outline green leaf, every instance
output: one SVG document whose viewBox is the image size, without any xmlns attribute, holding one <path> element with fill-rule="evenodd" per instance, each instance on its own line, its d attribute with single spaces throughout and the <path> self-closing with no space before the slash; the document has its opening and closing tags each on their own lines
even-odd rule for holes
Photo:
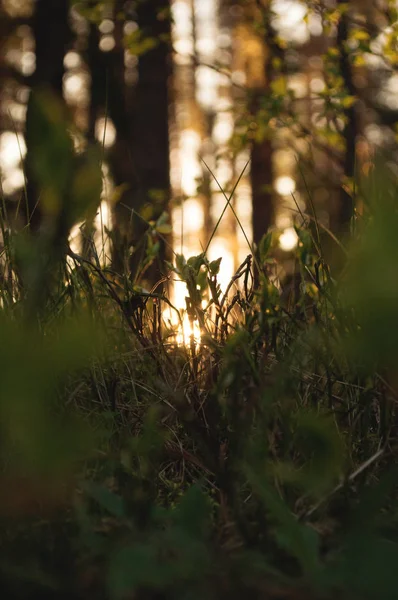
<svg viewBox="0 0 398 600">
<path fill-rule="evenodd" d="M 172 233 L 172 227 L 170 224 L 166 223 L 155 226 L 157 227 L 156 228 L 156 231 L 161 234 L 166 235 L 168 235 Z"/>
<path fill-rule="evenodd" d="M 204 263 L 204 259 L 203 254 L 202 254 L 188 258 L 187 265 L 192 268 L 196 276 L 199 271 L 199 270 Z"/>
<path fill-rule="evenodd" d="M 182 274 L 187 263 L 186 264 L 186 260 L 184 256 L 180 254 L 177 254 L 176 257 L 176 266 L 178 271 L 181 276 Z"/>
<path fill-rule="evenodd" d="M 282 76 L 279 76 L 271 82 L 271 88 L 272 92 L 278 96 L 284 96 L 287 92 L 287 82 L 286 77 Z"/>
<path fill-rule="evenodd" d="M 267 234 L 264 234 L 259 243 L 259 253 L 261 262 L 264 263 L 266 259 L 272 244 L 272 232 L 268 232 Z"/>
<path fill-rule="evenodd" d="M 219 258 L 210 262 L 209 267 L 210 274 L 214 276 L 218 274 L 220 269 L 220 265 L 222 260 L 222 257 Z"/>
</svg>

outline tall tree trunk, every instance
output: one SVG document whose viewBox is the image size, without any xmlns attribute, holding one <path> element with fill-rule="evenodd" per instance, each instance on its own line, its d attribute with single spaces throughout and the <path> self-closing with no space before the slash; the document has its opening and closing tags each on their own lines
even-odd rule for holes
<svg viewBox="0 0 398 600">
<path fill-rule="evenodd" d="M 169 143 L 168 120 L 169 101 L 168 86 L 170 71 L 170 5 L 169 0 L 147 0 L 139 4 L 137 12 L 138 23 L 143 35 L 153 38 L 156 44 L 154 48 L 145 52 L 140 56 L 138 66 L 138 81 L 136 91 L 136 101 L 133 125 L 136 163 L 141 185 L 141 193 L 145 192 L 143 200 L 148 200 L 150 190 L 161 190 L 166 201 L 169 195 L 170 188 L 169 163 Z M 163 209 L 165 204 L 161 201 L 158 211 Z"/>
<path fill-rule="evenodd" d="M 64 58 L 67 46 L 70 39 L 70 32 L 68 20 L 69 8 L 69 0 L 36 0 L 36 6 L 33 21 L 33 29 L 36 51 L 36 68 L 32 80 L 32 88 L 27 110 L 26 131 L 27 153 L 25 164 L 27 180 L 27 201 L 29 214 L 27 216 L 33 231 L 38 229 L 42 219 L 42 213 L 39 202 L 40 190 L 40 183 L 36 180 L 32 166 L 32 159 L 36 150 L 30 139 L 30 133 L 32 114 L 32 99 L 37 90 L 46 88 L 63 101 Z"/>
<path fill-rule="evenodd" d="M 267 231 L 273 222 L 274 212 L 272 187 L 273 179 L 272 144 L 270 140 L 266 139 L 259 142 L 254 141 L 251 150 L 250 177 L 252 193 L 252 219 L 253 239 L 254 243 L 258 244 L 262 237 Z"/>
<path fill-rule="evenodd" d="M 156 46 L 139 56 L 138 71 L 138 81 L 136 90 L 135 107 L 133 122 L 133 137 L 135 166 L 139 179 L 139 187 L 137 191 L 136 203 L 139 207 L 148 201 L 152 206 L 152 218 L 157 219 L 168 205 L 170 197 L 169 127 L 169 81 L 171 69 L 170 50 L 171 39 L 170 0 L 146 0 L 139 4 L 137 10 L 138 25 L 143 35 L 153 39 Z M 161 277 L 161 267 L 159 262 L 150 272 L 150 278 L 153 282 Z M 161 241 L 160 259 L 165 256 L 165 247 Z M 137 223 L 137 230 L 142 232 L 142 223 Z"/>
<path fill-rule="evenodd" d="M 136 7 L 136 17 L 142 38 L 154 40 L 154 47 L 143 52 L 138 58 L 138 80 L 133 89 L 126 86 L 125 79 L 123 36 L 122 24 L 116 22 L 115 36 L 116 40 L 115 50 L 109 53 L 111 62 L 108 72 L 109 78 L 109 113 L 116 127 L 117 139 L 110 155 L 110 163 L 113 177 L 116 185 L 128 184 L 114 212 L 114 238 L 119 246 L 123 246 L 123 240 L 137 245 L 147 229 L 144 222 L 138 217 L 131 218 L 131 211 L 138 212 L 146 204 L 151 205 L 151 218 L 156 219 L 168 205 L 170 193 L 169 137 L 168 124 L 169 96 L 168 89 L 170 70 L 170 0 L 144 0 Z M 133 277 L 142 256 L 138 251 L 130 265 Z M 114 266 L 118 269 L 123 268 L 117 251 L 114 257 Z M 154 269 L 149 277 L 152 281 L 158 278 L 159 270 Z M 140 248 L 145 249 L 143 243 Z"/>
<path fill-rule="evenodd" d="M 273 153 L 272 140 L 265 137 L 262 141 L 253 141 L 251 152 L 251 172 L 252 202 L 252 217 L 253 239 L 254 243 L 258 244 L 262 237 L 273 223 L 274 219 L 273 169 Z M 270 94 L 273 74 L 273 66 L 272 61 L 274 57 L 279 57 L 280 50 L 275 41 L 275 33 L 271 25 L 270 12 L 270 6 L 268 2 L 265 6 L 257 0 L 256 4 L 261 15 L 265 32 L 264 44 L 267 50 L 264 66 L 264 84 L 263 89 L 255 90 L 252 103 L 252 110 L 255 115 L 261 96 Z"/>
<path fill-rule="evenodd" d="M 345 153 L 343 165 L 344 177 L 350 181 L 354 179 L 355 174 L 356 152 L 356 142 L 358 131 L 355 104 L 344 111 L 346 120 L 343 133 L 345 141 Z M 340 70 L 347 90 L 350 95 L 356 96 L 356 89 L 353 83 L 351 68 L 347 51 L 346 46 L 348 38 L 348 15 L 344 11 L 339 22 L 337 34 L 337 44 L 340 54 Z M 343 236 L 349 234 L 350 230 L 350 223 L 354 211 L 353 198 L 343 186 L 342 186 L 339 213 L 338 231 Z M 342 0 L 338 0 L 338 4 L 342 4 Z"/>
</svg>

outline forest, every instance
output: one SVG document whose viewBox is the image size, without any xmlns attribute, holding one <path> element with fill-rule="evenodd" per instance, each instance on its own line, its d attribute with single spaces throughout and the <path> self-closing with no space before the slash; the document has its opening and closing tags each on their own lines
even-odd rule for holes
<svg viewBox="0 0 398 600">
<path fill-rule="evenodd" d="M 397 600 L 398 589 L 398 0 L 0 0 L 0 354 L 0 593 L 5 600 L 350 600 Z"/>
</svg>

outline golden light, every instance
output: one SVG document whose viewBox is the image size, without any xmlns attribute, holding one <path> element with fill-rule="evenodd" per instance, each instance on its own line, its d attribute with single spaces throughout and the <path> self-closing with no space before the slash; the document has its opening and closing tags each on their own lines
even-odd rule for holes
<svg viewBox="0 0 398 600">
<path fill-rule="evenodd" d="M 311 13 L 309 17 L 308 24 L 308 29 L 310 34 L 315 37 L 320 36 L 321 36 L 323 32 L 322 17 L 319 15 L 315 13 Z"/>
<path fill-rule="evenodd" d="M 313 77 L 311 80 L 310 85 L 311 91 L 318 94 L 322 92 L 325 88 L 325 82 L 323 78 L 321 77 Z"/>
<path fill-rule="evenodd" d="M 21 59 L 21 70 L 22 74 L 28 76 L 33 74 L 35 70 L 36 66 L 36 60 L 35 53 L 30 51 L 26 51 L 28 52 L 23 52 Z"/>
<path fill-rule="evenodd" d="M 293 178 L 289 176 L 280 176 L 275 181 L 275 188 L 278 194 L 284 196 L 288 196 L 295 192 L 296 186 L 295 182 Z"/>
<path fill-rule="evenodd" d="M 114 49 L 115 45 L 115 40 L 113 36 L 114 35 L 104 35 L 101 39 L 99 43 L 99 47 L 101 51 L 105 52 L 109 52 Z"/>
<path fill-rule="evenodd" d="M 125 35 L 129 35 L 133 33 L 138 30 L 138 24 L 134 21 L 127 21 L 124 23 L 123 30 Z"/>
<path fill-rule="evenodd" d="M 233 176 L 233 167 L 230 160 L 225 158 L 221 158 L 218 162 L 215 172 L 216 177 L 217 181 L 213 180 L 212 183 L 213 189 L 219 191 L 219 186 L 225 191 L 227 185 L 231 180 Z"/>
<path fill-rule="evenodd" d="M 25 123 L 26 118 L 27 108 L 26 104 L 15 102 L 7 102 L 8 106 L 7 111 L 10 115 L 14 123 Z"/>
<path fill-rule="evenodd" d="M 385 90 L 381 93 L 379 95 L 382 102 L 391 109 L 398 109 L 398 74 L 394 72 L 389 78 L 385 87 Z"/>
<path fill-rule="evenodd" d="M 94 234 L 94 244 L 101 263 L 104 265 L 110 261 L 111 249 L 111 243 L 109 238 L 105 231 L 105 227 L 109 230 L 112 228 L 111 215 L 108 204 L 106 200 L 102 200 L 99 207 L 98 211 L 94 220 L 95 233 Z"/>
<path fill-rule="evenodd" d="M 220 267 L 220 271 L 217 277 L 218 283 L 224 293 L 234 273 L 234 258 L 227 240 L 218 236 L 213 239 L 209 249 L 208 256 L 209 261 L 216 260 L 221 257 L 222 259 Z"/>
<path fill-rule="evenodd" d="M 182 206 L 176 203 L 172 211 L 173 241 L 175 251 L 183 254 L 186 258 L 200 254 L 207 239 L 200 238 L 205 222 L 205 212 L 215 226 L 227 203 L 218 184 L 226 191 L 231 188 L 231 181 L 235 179 L 235 169 L 241 168 L 224 152 L 233 132 L 234 123 L 231 108 L 233 101 L 231 78 L 208 65 L 223 64 L 228 72 L 234 71 L 235 82 L 244 84 L 246 76 L 244 65 L 233 65 L 230 53 L 224 50 L 232 45 L 233 40 L 227 27 L 223 28 L 220 19 L 221 2 L 217 0 L 176 0 L 171 2 L 173 17 L 173 48 L 179 53 L 175 58 L 176 78 L 180 77 L 185 95 L 176 108 L 176 145 L 171 149 L 172 184 L 177 196 L 182 192 L 186 199 Z M 235 234 L 234 218 L 229 207 L 225 213 L 209 249 L 207 257 L 210 261 L 222 257 L 220 272 L 218 278 L 221 288 L 225 290 L 235 270 L 239 250 Z M 198 322 L 191 324 L 183 311 L 183 327 L 175 322 L 175 317 L 169 320 L 179 329 L 177 343 L 189 344 L 193 335 L 196 342 L 201 342 Z M 184 282 L 174 281 L 171 293 L 172 304 L 180 311 L 185 309 L 187 290 Z M 205 205 L 203 196 L 198 193 L 198 185 L 202 180 L 205 169 L 199 157 L 203 157 L 211 169 L 209 203 Z M 200 64 L 194 70 L 195 81 L 187 78 L 185 65 L 191 65 L 194 53 Z M 250 211 L 246 205 L 241 213 L 250 230 Z M 207 120 L 207 113 L 215 116 L 207 123 L 212 126 L 207 129 L 198 114 L 203 115 L 203 121 Z"/>
<path fill-rule="evenodd" d="M 73 252 L 78 254 L 81 250 L 81 232 L 82 222 L 75 224 L 72 228 L 69 235 L 68 242 L 69 240 L 69 245 L 72 251 Z M 74 262 L 72 261 L 71 265 Z"/>
<path fill-rule="evenodd" d="M 204 54 L 210 55 L 212 54 L 216 51 L 217 47 L 216 41 L 214 38 L 208 37 L 204 37 L 197 41 L 197 49 L 199 53 Z"/>
<path fill-rule="evenodd" d="M 274 14 L 273 25 L 281 37 L 289 41 L 304 44 L 309 38 L 309 30 L 304 18 L 307 12 L 306 6 L 298 0 L 274 0 L 272 4 L 272 9 Z"/>
<path fill-rule="evenodd" d="M 190 56 L 192 55 L 194 50 L 193 45 L 193 41 L 189 39 L 179 39 L 175 40 L 173 45 L 175 50 L 179 55 L 184 56 Z"/>
<path fill-rule="evenodd" d="M 114 22 L 110 19 L 105 19 L 99 24 L 99 29 L 102 34 L 110 34 L 114 29 Z"/>
<path fill-rule="evenodd" d="M 180 236 L 182 231 L 182 235 L 199 232 L 202 228 L 204 223 L 204 213 L 202 203 L 193 198 L 187 200 L 180 206 L 174 208 L 172 216 L 173 235 Z"/>
<path fill-rule="evenodd" d="M 275 223 L 276 227 L 280 230 L 288 229 L 291 225 L 291 216 L 285 212 L 279 212 L 275 217 Z"/>
<path fill-rule="evenodd" d="M 200 136 L 197 132 L 191 129 L 187 129 L 181 133 L 180 140 L 180 158 L 182 167 L 181 180 L 181 187 L 183 192 L 188 196 L 195 196 L 197 191 L 197 179 L 201 176 L 202 172 L 201 166 L 198 157 L 201 141 Z"/>
<path fill-rule="evenodd" d="M 196 99 L 205 109 L 209 109 L 215 105 L 218 97 L 218 82 L 219 80 L 218 73 L 212 69 L 206 66 L 199 66 L 196 71 L 195 75 L 196 83 Z"/>
<path fill-rule="evenodd" d="M 183 346 L 189 346 L 193 340 L 196 345 L 201 343 L 201 332 L 198 321 L 196 319 L 192 324 L 186 311 L 186 304 L 187 288 L 185 282 L 178 280 L 174 282 L 172 292 L 171 301 L 173 305 L 180 313 L 180 318 L 177 312 L 169 307 L 166 307 L 163 312 L 163 319 L 167 326 L 171 326 L 175 333 L 175 340 L 178 345 Z"/>
<path fill-rule="evenodd" d="M 240 70 L 234 70 L 231 75 L 231 82 L 238 86 L 244 86 L 246 83 L 246 75 L 244 71 Z"/>
<path fill-rule="evenodd" d="M 187 314 L 185 313 L 182 319 L 182 324 L 179 324 L 176 336 L 176 341 L 178 345 L 185 346 L 189 346 L 193 340 L 196 345 L 200 345 L 201 341 L 201 332 L 198 321 L 196 320 L 191 323 L 189 319 Z"/>
<path fill-rule="evenodd" d="M 176 58 L 178 63 L 187 64 L 194 52 L 192 17 L 191 7 L 187 1 L 179 0 L 180 1 L 173 2 L 171 7 L 173 19 L 172 21 L 173 43 L 173 47 L 178 55 Z"/>
<path fill-rule="evenodd" d="M 79 54 L 75 51 L 70 51 L 65 55 L 64 60 L 64 65 L 66 69 L 74 69 L 80 66 L 81 64 L 81 58 Z"/>
<path fill-rule="evenodd" d="M 244 261 L 250 251 L 248 246 L 247 239 L 252 240 L 252 202 L 251 187 L 247 181 L 241 184 L 238 188 L 235 197 L 235 209 L 240 223 L 243 229 L 237 224 L 236 233 L 236 238 L 238 249 L 237 257 L 240 265 Z"/>
<path fill-rule="evenodd" d="M 64 76 L 63 85 L 64 95 L 65 99 L 69 104 L 74 105 L 81 104 L 79 105 L 87 104 L 89 100 L 89 78 L 87 74 L 83 72 L 77 73 L 68 73 Z"/>
<path fill-rule="evenodd" d="M 213 129 L 213 135 L 214 141 L 218 144 L 224 144 L 228 142 L 232 135 L 234 126 L 232 114 L 227 112 L 219 113 L 216 117 L 215 123 Z"/>
<path fill-rule="evenodd" d="M 172 3 L 171 9 L 173 18 L 172 22 L 173 30 L 173 38 L 181 38 L 189 36 L 192 34 L 192 21 L 191 8 L 188 2 L 183 0 L 179 0 Z"/>
<path fill-rule="evenodd" d="M 216 49 L 216 42 L 218 31 L 217 23 L 218 19 L 218 4 L 217 0 L 194 0 L 195 19 L 196 29 L 197 48 L 202 58 L 210 58 Z"/>
<path fill-rule="evenodd" d="M 279 239 L 279 244 L 282 250 L 287 252 L 293 250 L 297 245 L 298 241 L 298 237 L 296 232 L 293 227 L 291 227 L 284 230 Z"/>
<path fill-rule="evenodd" d="M 12 169 L 18 166 L 21 162 L 21 158 L 24 158 L 26 154 L 26 146 L 24 138 L 21 134 L 17 137 L 16 133 L 10 131 L 6 131 L 0 135 L 0 165 L 3 170 Z"/>
<path fill-rule="evenodd" d="M 384 138 L 382 129 L 379 125 L 375 124 L 370 124 L 365 127 L 364 131 L 366 139 L 371 143 L 377 145 L 381 145 L 383 141 Z"/>
<path fill-rule="evenodd" d="M 112 121 L 109 117 L 107 118 L 102 117 L 96 121 L 95 129 L 95 133 L 97 141 L 106 148 L 111 147 L 114 143 L 116 139 L 116 129 Z"/>
<path fill-rule="evenodd" d="M 285 170 L 283 171 L 293 170 L 295 166 L 296 162 L 294 153 L 288 149 L 282 148 L 274 151 L 274 156 L 275 162 L 279 168 Z"/>
<path fill-rule="evenodd" d="M 24 174 L 21 168 L 12 168 L 6 173 L 4 178 L 2 182 L 2 189 L 6 195 L 9 195 L 24 187 L 23 186 L 25 181 Z"/>
</svg>

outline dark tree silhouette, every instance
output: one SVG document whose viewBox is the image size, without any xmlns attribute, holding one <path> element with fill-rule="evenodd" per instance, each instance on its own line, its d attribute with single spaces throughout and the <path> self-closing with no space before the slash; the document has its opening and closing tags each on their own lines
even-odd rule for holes
<svg viewBox="0 0 398 600">
<path fill-rule="evenodd" d="M 32 24 L 36 51 L 36 68 L 32 80 L 32 88 L 27 110 L 26 129 L 27 154 L 25 162 L 25 170 L 27 178 L 27 200 L 29 215 L 27 216 L 33 230 L 39 229 L 42 218 L 39 199 L 40 195 L 39 183 L 36 179 L 32 165 L 32 159 L 36 150 L 31 134 L 32 121 L 34 117 L 32 109 L 34 97 L 37 91 L 46 88 L 63 103 L 64 56 L 71 37 L 68 19 L 70 0 L 36 0 L 35 11 Z"/>
</svg>

